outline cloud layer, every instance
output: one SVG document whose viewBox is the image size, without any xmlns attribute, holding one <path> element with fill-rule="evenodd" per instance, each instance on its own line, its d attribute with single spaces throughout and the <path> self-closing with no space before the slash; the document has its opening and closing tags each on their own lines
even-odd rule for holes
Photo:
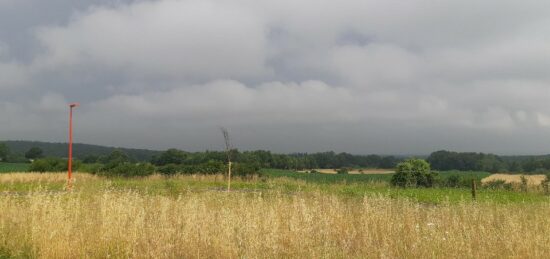
<svg viewBox="0 0 550 259">
<path fill-rule="evenodd" d="M 550 64 L 550 4 L 539 1 L 451 1 L 434 3 L 430 1 L 264 1 L 240 0 L 77 1 L 53 0 L 47 4 L 37 1 L 0 1 L 0 139 L 30 139 L 63 141 L 66 133 L 66 102 L 81 101 L 76 125 L 77 139 L 81 142 L 162 149 L 172 147 L 190 150 L 221 149 L 219 125 L 228 127 L 240 149 L 268 149 L 280 152 L 346 151 L 356 153 L 424 154 L 440 148 L 505 153 L 550 153 L 550 74 L 546 71 Z"/>
</svg>

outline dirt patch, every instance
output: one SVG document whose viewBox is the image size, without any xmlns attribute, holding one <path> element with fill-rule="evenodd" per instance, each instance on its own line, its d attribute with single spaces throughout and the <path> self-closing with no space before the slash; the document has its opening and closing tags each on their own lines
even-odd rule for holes
<svg viewBox="0 0 550 259">
<path fill-rule="evenodd" d="M 482 179 L 480 182 L 485 183 L 498 180 L 502 180 L 506 182 L 507 183 L 521 183 L 521 176 L 525 176 L 525 178 L 527 178 L 529 186 L 530 185 L 540 185 L 543 180 L 544 180 L 546 176 L 544 175 L 531 175 L 511 174 L 494 174 Z"/>
<path fill-rule="evenodd" d="M 394 170 L 388 169 L 353 169 L 347 172 L 350 174 L 390 174 L 394 173 Z M 309 170 L 303 170 L 298 172 L 309 172 L 312 170 L 314 170 L 320 173 L 329 174 L 337 174 L 337 169 L 313 169 Z"/>
</svg>

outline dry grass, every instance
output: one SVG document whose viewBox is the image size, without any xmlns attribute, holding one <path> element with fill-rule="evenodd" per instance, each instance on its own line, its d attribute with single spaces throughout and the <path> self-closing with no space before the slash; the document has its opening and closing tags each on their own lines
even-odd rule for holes
<svg viewBox="0 0 550 259">
<path fill-rule="evenodd" d="M 290 195 L 268 191 L 251 193 L 241 192 L 226 193 L 217 191 L 198 192 L 185 192 L 177 196 L 138 193 L 133 191 L 109 191 L 95 192 L 77 191 L 73 193 L 32 192 L 22 195 L 0 195 L 0 256 L 52 258 L 107 258 L 284 258 L 550 258 L 550 202 L 522 204 L 464 203 L 429 206 L 404 200 L 379 197 L 352 199 L 327 194 L 299 192 Z M 94 184 L 104 179 L 80 176 L 82 180 Z M 193 176 L 178 177 L 183 182 Z M 215 176 L 205 176 L 209 180 L 217 180 Z"/>
<path fill-rule="evenodd" d="M 395 173 L 395 171 L 390 169 L 353 169 L 348 171 L 349 174 L 390 174 Z M 337 169 L 311 169 L 320 173 L 329 174 L 337 174 Z M 298 171 L 301 172 L 308 172 L 312 170 L 301 170 L 303 171 Z"/>
<path fill-rule="evenodd" d="M 65 183 L 67 180 L 67 173 L 11 173 L 7 174 L 0 174 L 0 184 L 28 183 Z M 93 179 L 98 179 L 98 177 L 90 174 L 84 173 L 76 173 L 72 175 L 74 176 L 74 181 L 85 181 Z"/>
<path fill-rule="evenodd" d="M 506 182 L 506 183 L 517 184 L 521 183 L 521 177 L 524 176 L 528 181 L 528 185 L 540 185 L 543 180 L 544 180 L 546 176 L 544 175 L 527 175 L 513 174 L 515 175 L 509 174 L 494 174 L 482 179 L 481 182 L 484 183 L 490 182 L 498 180 L 502 180 Z"/>
</svg>

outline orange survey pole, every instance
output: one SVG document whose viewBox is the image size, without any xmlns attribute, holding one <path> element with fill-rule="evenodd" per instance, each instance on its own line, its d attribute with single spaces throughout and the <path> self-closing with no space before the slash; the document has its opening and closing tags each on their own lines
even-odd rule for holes
<svg viewBox="0 0 550 259">
<path fill-rule="evenodd" d="M 68 190 L 72 190 L 72 155 L 73 135 L 72 118 L 73 112 L 73 108 L 77 107 L 80 105 L 77 103 L 72 103 L 68 106 L 70 107 L 69 120 L 69 147 L 68 168 L 68 182 L 67 184 Z"/>
</svg>

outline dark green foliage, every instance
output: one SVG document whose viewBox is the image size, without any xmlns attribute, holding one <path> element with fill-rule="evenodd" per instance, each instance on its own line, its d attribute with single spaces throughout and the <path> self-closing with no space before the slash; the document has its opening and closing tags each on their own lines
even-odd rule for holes
<svg viewBox="0 0 550 259">
<path fill-rule="evenodd" d="M 175 164 L 165 164 L 167 165 L 159 166 L 157 167 L 157 171 L 162 174 L 167 175 L 173 175 L 181 172 L 180 170 L 180 166 L 179 166 Z"/>
<path fill-rule="evenodd" d="M 101 173 L 103 171 L 104 167 L 104 165 L 100 163 L 82 163 L 79 168 L 78 171 L 83 172 L 95 174 Z"/>
<path fill-rule="evenodd" d="M 23 154 L 17 153 L 9 153 L 5 161 L 11 163 L 27 163 L 30 161 L 26 158 L 25 158 Z"/>
<path fill-rule="evenodd" d="M 286 178 L 297 179 L 313 183 L 331 184 L 338 183 L 355 183 L 378 182 L 388 182 L 392 179 L 392 174 L 366 174 L 362 175 L 358 174 L 326 174 L 315 171 L 312 171 L 316 173 L 299 173 L 292 171 L 277 169 L 263 169 L 259 171 L 259 175 L 264 177 L 273 178 Z"/>
<path fill-rule="evenodd" d="M 163 174 L 169 175 L 178 174 L 227 174 L 227 167 L 224 163 L 217 161 L 209 161 L 209 162 L 200 164 L 192 165 L 185 165 L 169 164 L 158 167 L 158 171 Z M 235 176 L 245 176 L 257 173 L 260 169 L 258 165 L 253 163 L 233 163 L 232 168 L 232 174 Z"/>
<path fill-rule="evenodd" d="M 43 156 L 43 150 L 41 148 L 37 147 L 32 147 L 32 148 L 28 150 L 25 154 L 25 158 L 29 159 L 33 159 L 42 158 Z"/>
<path fill-rule="evenodd" d="M 431 164 L 433 169 L 438 170 L 450 170 L 473 171 L 484 171 L 496 173 L 497 172 L 502 173 L 506 172 L 517 173 L 521 173 L 538 174 L 545 173 L 550 171 L 550 155 L 540 156 L 499 156 L 492 154 L 476 153 L 470 152 L 462 153 L 446 151 L 441 151 L 433 152 L 428 158 L 428 160 Z"/>
<path fill-rule="evenodd" d="M 460 187 L 461 181 L 461 179 L 459 175 L 450 175 L 445 181 L 445 185 L 446 187 L 450 187 L 455 188 Z"/>
<path fill-rule="evenodd" d="M 149 161 L 153 156 L 161 153 L 160 151 L 141 149 L 119 148 L 85 144 L 75 143 L 73 146 L 74 158 L 83 159 L 89 156 L 106 156 L 116 149 L 120 149 L 125 153 L 133 160 L 138 161 Z M 33 141 L 5 141 L 4 143 L 8 146 L 12 153 L 24 154 L 28 150 L 33 147 L 42 148 L 44 157 L 52 157 L 67 158 L 67 151 L 68 143 L 53 143 Z"/>
<path fill-rule="evenodd" d="M 68 161 L 64 159 L 56 158 L 45 158 L 39 159 L 33 161 L 30 166 L 29 171 L 34 172 L 62 172 L 67 171 L 68 165 Z M 72 170 L 78 170 L 81 165 L 81 162 L 77 160 L 73 160 Z"/>
<path fill-rule="evenodd" d="M 131 162 L 129 156 L 121 150 L 119 149 L 114 149 L 108 156 L 102 157 L 98 160 L 105 165 L 102 170 L 105 171 L 109 171 L 114 168 L 122 164 Z"/>
<path fill-rule="evenodd" d="M 30 164 L 31 163 L 6 163 L 0 162 L 0 173 L 22 172 L 26 172 L 29 170 Z"/>
<path fill-rule="evenodd" d="M 450 170 L 473 171 L 501 172 L 507 170 L 507 165 L 501 158 L 495 155 L 491 154 L 476 153 L 470 152 L 462 153 L 446 151 L 445 150 L 433 152 L 427 159 L 434 170 Z"/>
<path fill-rule="evenodd" d="M 161 166 L 169 164 L 183 164 L 185 161 L 187 157 L 187 153 L 176 149 L 168 149 L 168 150 L 162 153 L 158 156 L 153 157 L 152 162 L 154 165 Z"/>
<path fill-rule="evenodd" d="M 492 180 L 494 181 L 486 182 L 484 186 L 487 189 L 496 190 L 500 189 L 507 190 L 512 190 L 513 188 L 512 184 L 510 183 L 506 183 L 506 181 L 502 180 Z"/>
<path fill-rule="evenodd" d="M 113 167 L 103 171 L 100 173 L 101 175 L 110 176 L 124 177 L 147 176 L 151 175 L 155 173 L 155 168 L 152 164 L 148 163 L 137 163 L 123 162 Z"/>
<path fill-rule="evenodd" d="M 0 141 L 0 161 L 2 162 L 6 162 L 9 154 L 10 154 L 10 151 L 8 146 L 4 143 L 1 143 Z"/>
<path fill-rule="evenodd" d="M 87 155 L 87 157 L 86 155 L 82 161 L 84 162 L 82 163 L 98 163 L 100 160 L 100 156 L 96 155 Z"/>
<path fill-rule="evenodd" d="M 236 176 L 247 176 L 251 175 L 256 174 L 259 172 L 260 168 L 258 164 L 252 163 L 235 163 L 233 168 L 232 169 L 232 174 Z"/>
<path fill-rule="evenodd" d="M 397 165 L 395 174 L 392 176 L 391 183 L 392 185 L 402 187 L 434 187 L 438 180 L 438 174 L 434 172 L 431 172 L 429 163 L 422 159 L 409 159 Z"/>
<path fill-rule="evenodd" d="M 343 153 L 326 152 L 310 154 L 273 154 L 265 150 L 239 152 L 237 149 L 231 149 L 233 161 L 248 164 L 256 164 L 262 168 L 271 168 L 300 170 L 318 168 L 332 169 L 345 167 L 350 168 L 394 168 L 397 158 L 390 156 L 386 157 L 382 157 L 375 155 L 362 156 Z M 212 161 L 227 162 L 227 157 L 225 153 L 220 151 L 192 152 L 187 152 L 175 149 L 170 149 L 152 158 L 151 163 L 160 166 L 171 164 L 197 165 L 206 163 Z"/>
</svg>

